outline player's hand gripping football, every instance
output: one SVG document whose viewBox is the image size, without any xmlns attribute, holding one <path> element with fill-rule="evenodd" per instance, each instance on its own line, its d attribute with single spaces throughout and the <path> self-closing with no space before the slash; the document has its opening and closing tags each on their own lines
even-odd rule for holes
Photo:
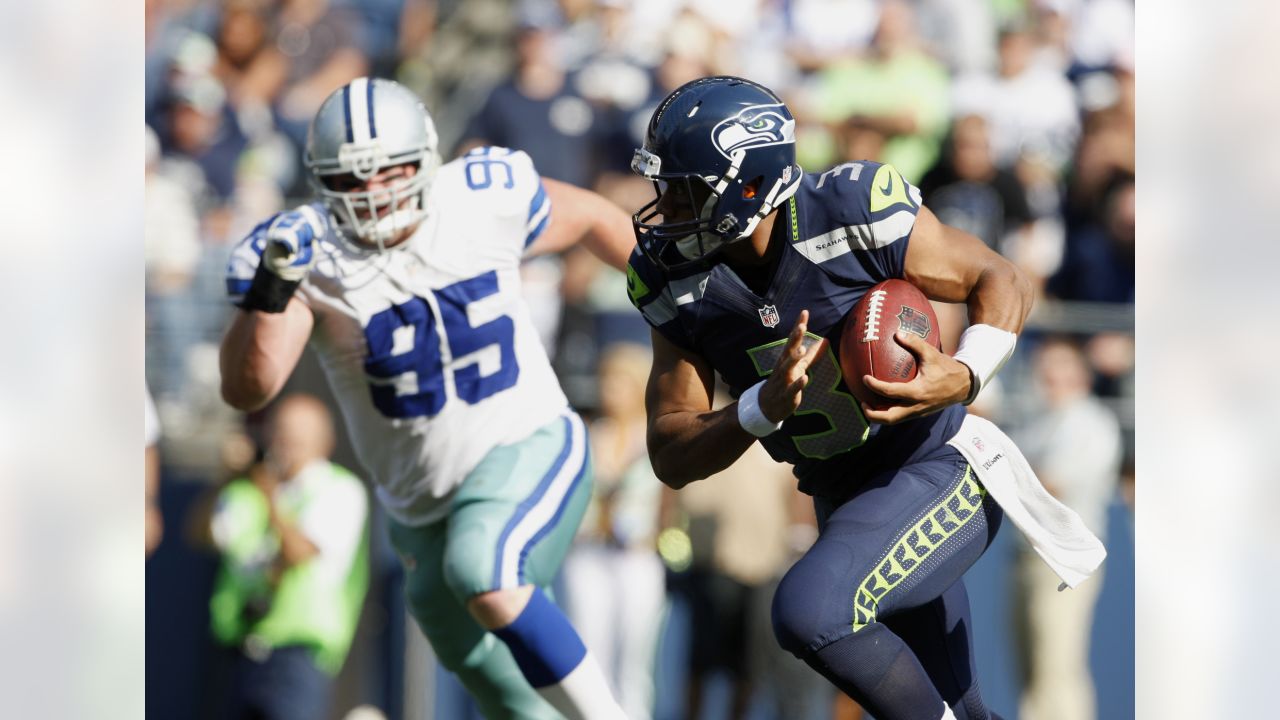
<svg viewBox="0 0 1280 720">
<path fill-rule="evenodd" d="M 827 341 L 806 338 L 809 310 L 802 310 L 789 336 L 783 353 L 759 394 L 760 409 L 770 421 L 780 422 L 791 415 L 799 406 L 802 400 L 802 391 L 809 381 L 808 368 L 826 347 Z"/>
<path fill-rule="evenodd" d="M 967 366 L 935 348 L 924 339 L 910 332 L 897 331 L 895 341 L 913 354 L 917 363 L 917 376 L 908 382 L 886 382 L 869 375 L 863 375 L 863 381 L 868 388 L 893 402 L 893 406 L 877 411 L 863 402 L 862 407 L 866 419 L 874 423 L 894 424 L 939 411 L 952 404 L 966 400 L 970 389 L 970 374 Z"/>
<path fill-rule="evenodd" d="M 297 209 L 282 213 L 271 223 L 266 234 L 266 243 L 262 258 L 268 270 L 284 280 L 293 282 L 300 281 L 306 274 L 315 259 L 314 244 L 325 233 L 325 221 L 315 209 L 308 205 Z"/>
</svg>

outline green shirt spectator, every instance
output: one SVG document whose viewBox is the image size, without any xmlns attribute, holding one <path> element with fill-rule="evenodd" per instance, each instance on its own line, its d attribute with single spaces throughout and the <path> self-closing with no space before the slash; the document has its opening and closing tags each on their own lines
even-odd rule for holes
<svg viewBox="0 0 1280 720">
<path fill-rule="evenodd" d="M 333 681 L 351 648 L 368 583 L 369 506 L 365 486 L 352 473 L 328 460 L 335 440 L 331 414 L 321 401 L 308 395 L 291 395 L 280 402 L 267 428 L 267 448 L 264 460 L 220 490 L 208 524 L 209 534 L 222 559 L 209 605 L 213 637 L 236 656 L 227 697 L 230 707 L 227 717 L 287 720 L 328 717 Z"/>
<path fill-rule="evenodd" d="M 809 142 L 800 148 L 802 167 L 818 169 L 840 161 L 870 159 L 894 165 L 909 182 L 918 183 L 937 158 L 949 117 L 949 77 L 944 65 L 916 47 L 914 24 L 910 9 L 898 2 L 887 2 L 884 7 L 874 41 L 866 56 L 837 62 L 820 72 L 816 79 L 811 109 L 816 118 L 832 128 L 840 130 L 850 123 L 879 132 L 885 138 L 880 157 L 872 158 L 840 156 L 831 142 Z"/>
<path fill-rule="evenodd" d="M 340 670 L 355 632 L 368 580 L 367 539 L 367 501 L 362 483 L 342 466 L 317 460 L 289 481 L 278 484 L 274 499 L 268 499 L 261 482 L 246 478 L 235 479 L 220 492 L 212 522 L 212 535 L 223 557 L 210 605 L 213 634 L 224 645 L 252 644 L 257 651 L 298 644 L 312 649 L 317 666 L 332 676 Z M 314 556 L 292 565 L 284 556 L 279 524 L 289 523 L 317 548 Z"/>
</svg>

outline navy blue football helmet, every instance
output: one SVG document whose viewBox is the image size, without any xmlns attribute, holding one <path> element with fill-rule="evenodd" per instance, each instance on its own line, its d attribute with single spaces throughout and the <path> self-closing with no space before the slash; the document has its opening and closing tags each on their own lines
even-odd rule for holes
<svg viewBox="0 0 1280 720">
<path fill-rule="evenodd" d="M 726 244 L 751 235 L 758 222 L 795 193 L 803 175 L 795 160 L 795 120 L 776 94 L 752 81 L 729 76 L 699 78 L 680 87 L 660 103 L 649 122 L 643 146 L 635 151 L 631 170 L 653 181 L 658 197 L 632 216 L 639 247 L 654 263 L 670 272 L 707 264 Z M 661 214 L 663 222 L 653 222 Z"/>
</svg>

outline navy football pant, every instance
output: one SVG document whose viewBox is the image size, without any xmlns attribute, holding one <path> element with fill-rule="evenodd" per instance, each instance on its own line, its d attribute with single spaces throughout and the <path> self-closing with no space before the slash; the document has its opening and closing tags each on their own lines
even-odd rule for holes
<svg viewBox="0 0 1280 720">
<path fill-rule="evenodd" d="M 996 536 L 1002 514 L 958 451 L 946 446 L 921 461 L 871 479 L 840 506 L 817 499 L 820 538 L 783 578 L 773 601 L 773 629 L 780 644 L 822 674 L 880 720 L 938 720 L 948 704 L 959 720 L 983 720 L 994 717 L 982 702 L 975 677 L 968 600 L 961 577 Z"/>
</svg>

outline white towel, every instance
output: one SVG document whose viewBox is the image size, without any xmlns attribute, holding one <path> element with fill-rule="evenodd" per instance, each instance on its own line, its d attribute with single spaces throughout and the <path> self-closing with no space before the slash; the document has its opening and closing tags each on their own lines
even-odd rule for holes
<svg viewBox="0 0 1280 720">
<path fill-rule="evenodd" d="M 1104 545 L 1086 526 L 1079 515 L 1048 493 L 1021 452 L 1007 435 L 987 419 L 970 414 L 963 423 L 959 433 L 947 442 L 965 456 L 987 490 L 1040 556 L 1062 580 L 1059 590 L 1077 586 L 1099 567 L 1106 555 Z"/>
</svg>

